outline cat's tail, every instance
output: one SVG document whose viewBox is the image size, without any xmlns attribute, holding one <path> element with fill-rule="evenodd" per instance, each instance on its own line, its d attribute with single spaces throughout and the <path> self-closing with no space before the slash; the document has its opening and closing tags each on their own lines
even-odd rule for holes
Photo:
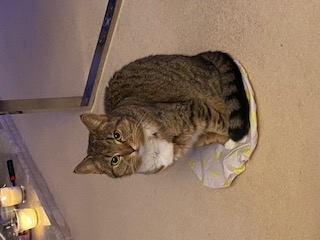
<svg viewBox="0 0 320 240">
<path fill-rule="evenodd" d="M 239 141 L 248 133 L 249 129 L 249 105 L 244 88 L 242 77 L 240 70 L 235 62 L 234 62 L 232 57 L 226 53 L 220 52 L 204 52 L 206 53 L 199 54 L 204 60 L 211 63 L 215 65 L 216 69 L 219 71 L 221 80 L 222 92 L 226 105 L 229 116 L 229 128 L 228 132 L 231 139 L 235 141 Z"/>
</svg>

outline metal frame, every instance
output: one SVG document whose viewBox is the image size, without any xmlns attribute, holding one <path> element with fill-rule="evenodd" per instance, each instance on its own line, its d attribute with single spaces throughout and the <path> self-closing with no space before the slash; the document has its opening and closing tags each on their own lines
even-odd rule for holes
<svg viewBox="0 0 320 240">
<path fill-rule="evenodd" d="M 12 100 L 0 100 L 0 115 L 11 114 L 19 114 L 43 111 L 50 111 L 79 109 L 84 110 L 92 109 L 91 108 L 94 102 L 95 97 L 98 85 L 100 81 L 103 68 L 106 60 L 106 56 L 108 52 L 118 16 L 122 2 L 122 0 L 109 0 L 108 4 L 102 25 L 99 37 L 92 62 L 83 96 L 55 98 L 22 99 Z"/>
</svg>

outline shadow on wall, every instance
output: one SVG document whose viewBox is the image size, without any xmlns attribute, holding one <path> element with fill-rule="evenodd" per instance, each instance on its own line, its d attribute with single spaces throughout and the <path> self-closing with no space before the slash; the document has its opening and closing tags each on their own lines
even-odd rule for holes
<svg viewBox="0 0 320 240">
<path fill-rule="evenodd" d="M 4 100 L 15 99 L 53 97 L 81 96 L 85 85 L 89 64 L 87 64 L 85 57 L 85 45 L 82 44 L 83 36 L 79 29 L 80 24 L 77 18 L 80 7 L 76 5 L 77 1 L 35 1 L 37 0 L 23 1 L 14 0 L 12 1 L 1 2 L 0 15 L 0 85 L 1 83 L 0 95 Z"/>
</svg>

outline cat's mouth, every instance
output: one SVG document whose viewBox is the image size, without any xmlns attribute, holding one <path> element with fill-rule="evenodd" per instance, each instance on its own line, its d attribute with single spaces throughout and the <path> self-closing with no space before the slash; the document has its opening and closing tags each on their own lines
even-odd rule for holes
<svg viewBox="0 0 320 240">
<path fill-rule="evenodd" d="M 132 146 L 131 148 L 133 149 L 133 152 L 139 152 L 139 147 Z"/>
</svg>

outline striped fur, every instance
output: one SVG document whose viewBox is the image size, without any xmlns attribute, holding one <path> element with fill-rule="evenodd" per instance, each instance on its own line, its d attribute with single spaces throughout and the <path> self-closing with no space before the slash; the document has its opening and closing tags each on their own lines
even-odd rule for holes
<svg viewBox="0 0 320 240">
<path fill-rule="evenodd" d="M 125 66 L 114 75 L 106 88 L 105 97 L 105 115 L 85 114 L 81 119 L 90 132 L 88 151 L 88 156 L 76 167 L 75 172 L 80 173 L 104 173 L 112 177 L 120 177 L 136 173 L 155 173 L 166 168 L 182 157 L 191 148 L 196 145 L 203 145 L 215 142 L 225 142 L 230 138 L 237 141 L 247 134 L 249 127 L 249 108 L 244 89 L 240 72 L 237 66 L 228 54 L 220 52 L 206 52 L 194 56 L 172 55 L 156 55 L 137 60 Z M 118 140 L 113 136 L 115 131 L 122 134 L 122 139 Z M 111 163 L 114 156 L 119 156 L 117 165 Z"/>
<path fill-rule="evenodd" d="M 244 89 L 241 73 L 238 67 L 233 60 L 228 54 L 220 52 L 208 52 L 206 53 L 200 54 L 201 58 L 202 58 L 209 62 L 214 64 L 220 74 L 222 91 L 222 95 L 225 101 L 229 118 L 229 135 L 231 139 L 235 141 L 239 141 L 243 136 L 247 134 L 249 129 L 249 106 Z"/>
</svg>

